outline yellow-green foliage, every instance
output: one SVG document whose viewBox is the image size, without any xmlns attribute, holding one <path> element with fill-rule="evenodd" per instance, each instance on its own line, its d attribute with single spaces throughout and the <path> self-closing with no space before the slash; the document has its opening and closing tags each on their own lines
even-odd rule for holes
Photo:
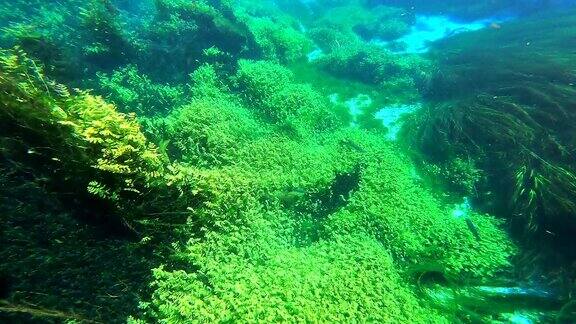
<svg viewBox="0 0 576 324">
<path fill-rule="evenodd" d="M 90 181 L 90 192 L 100 195 L 106 191 L 110 197 L 122 196 L 128 192 L 138 193 L 161 175 L 163 164 L 155 148 L 146 141 L 134 116 L 119 113 L 114 106 L 105 102 L 100 98 L 78 90 L 71 92 L 65 87 L 45 79 L 40 68 L 20 50 L 0 51 L 0 82 L 2 101 L 2 117 L 4 126 L 17 129 L 22 141 L 28 145 L 38 145 L 37 141 L 49 146 L 43 158 L 56 162 L 56 167 L 66 177 L 61 181 L 71 181 L 76 185 L 87 186 Z"/>
<path fill-rule="evenodd" d="M 240 96 L 244 99 L 245 105 L 260 112 L 266 120 L 276 123 L 288 130 L 298 134 L 312 130 L 322 130 L 330 128 L 340 123 L 328 101 L 309 85 L 294 83 L 292 72 L 283 66 L 267 61 L 255 61 L 241 60 L 235 79 Z"/>
<path fill-rule="evenodd" d="M 234 160 L 233 154 L 243 145 L 270 132 L 268 127 L 257 122 L 254 112 L 242 106 L 239 99 L 230 93 L 226 84 L 218 77 L 213 65 L 203 65 L 191 75 L 192 82 L 189 88 L 192 98 L 189 103 L 173 111 L 164 118 L 146 119 L 147 128 L 161 144 L 162 149 L 171 159 L 191 163 L 197 166 L 209 166 L 229 164 Z"/>
<path fill-rule="evenodd" d="M 204 98 L 206 99 L 197 99 L 171 113 L 166 120 L 161 121 L 172 146 L 178 152 L 174 152 L 184 161 L 191 162 L 197 165 L 215 165 L 231 162 L 227 153 L 238 149 L 245 143 L 251 139 L 261 136 L 267 132 L 252 119 L 252 113 L 230 99 L 221 98 L 215 99 Z"/>
<path fill-rule="evenodd" d="M 393 148 L 384 143 L 377 136 L 359 132 L 344 132 L 335 137 L 341 141 L 351 141 L 364 150 L 360 158 L 364 167 L 359 189 L 350 199 L 346 208 L 331 216 L 328 226 L 334 233 L 347 233 L 359 231 L 369 234 L 386 246 L 397 259 L 408 264 L 431 261 L 445 265 L 446 271 L 469 277 L 491 276 L 494 271 L 508 266 L 508 257 L 515 250 L 508 241 L 505 232 L 497 229 L 502 224 L 488 216 L 472 216 L 474 222 L 481 232 L 481 240 L 476 240 L 463 219 L 453 218 L 451 210 L 435 200 L 430 192 L 418 184 L 418 179 L 410 163 Z"/>
<path fill-rule="evenodd" d="M 74 134 L 89 144 L 87 150 L 95 152 L 92 158 L 96 161 L 92 166 L 102 171 L 115 174 L 155 177 L 161 166 L 161 162 L 153 146 L 147 143 L 133 114 L 125 115 L 117 112 L 114 106 L 103 101 L 100 97 L 96 97 L 86 93 L 80 93 L 67 99 L 63 111 L 67 115 L 65 119 L 56 121 L 60 124 L 70 126 L 74 129 Z M 126 179 L 127 183 L 133 182 Z"/>
<path fill-rule="evenodd" d="M 387 323 L 407 322 L 412 323 L 447 322 L 433 310 L 423 309 L 411 291 L 405 286 L 384 246 L 365 237 L 343 236 L 331 241 L 324 241 L 306 248 L 288 248 L 279 250 L 262 262 L 252 263 L 237 257 L 226 258 L 215 264 L 206 259 L 201 250 L 188 252 L 197 256 L 196 262 L 209 265 L 197 273 L 178 271 L 171 272 L 161 268 L 154 270 L 156 281 L 153 301 L 162 307 L 149 313 L 162 323 L 183 322 L 243 321 L 248 322 L 347 322 L 360 320 Z"/>
<path fill-rule="evenodd" d="M 291 82 L 293 78 L 292 72 L 288 69 L 276 63 L 268 61 L 258 61 L 240 60 L 236 78 L 240 88 L 241 95 L 247 98 L 252 103 L 257 106 L 266 106 L 265 101 L 275 93 Z"/>
<path fill-rule="evenodd" d="M 99 81 L 99 91 L 105 94 L 107 100 L 112 101 L 122 112 L 132 112 L 142 116 L 164 115 L 171 110 L 182 104 L 186 98 L 182 86 L 172 86 L 165 84 L 157 84 L 152 82 L 149 77 L 139 72 L 136 66 L 129 65 L 115 71 L 110 75 L 102 73 L 97 73 Z"/>
<path fill-rule="evenodd" d="M 192 237 L 188 243 L 177 246 L 176 257 L 183 263 L 175 269 L 161 267 L 155 270 L 154 293 L 150 302 L 142 304 L 147 317 L 160 322 L 250 321 L 363 321 L 424 323 L 449 321 L 420 302 L 414 289 L 415 279 L 402 271 L 418 264 L 425 272 L 429 263 L 440 264 L 444 274 L 463 279 L 486 278 L 509 266 L 508 260 L 514 249 L 497 222 L 487 215 L 471 215 L 482 239 L 476 240 L 464 220 L 454 219 L 448 209 L 432 197 L 430 192 L 418 185 L 410 163 L 379 136 L 358 130 L 343 130 L 320 137 L 307 137 L 296 140 L 283 135 L 269 135 L 246 141 L 237 149 L 230 149 L 227 155 L 234 157 L 228 165 L 213 164 L 209 168 L 183 167 L 174 179 L 176 183 L 189 179 L 205 202 L 194 209 L 194 217 L 202 226 L 201 235 Z M 281 203 L 286 194 L 296 189 L 303 193 L 297 198 L 301 205 L 322 203 L 310 200 L 324 188 L 330 187 L 337 173 L 351 170 L 355 166 L 360 166 L 361 177 L 357 190 L 353 191 L 345 206 L 326 216 L 319 216 Z"/>
<path fill-rule="evenodd" d="M 274 3 L 265 1 L 239 1 L 235 7 L 235 11 L 238 17 L 245 22 L 254 37 L 256 43 L 262 53 L 262 58 L 268 60 L 284 62 L 292 62 L 304 58 L 312 49 L 312 42 L 308 39 L 297 21 L 279 9 Z"/>
<path fill-rule="evenodd" d="M 256 41 L 263 53 L 263 58 L 271 60 L 277 60 L 285 62 L 291 62 L 303 58 L 312 49 L 312 44 L 303 33 L 298 31 L 289 25 L 284 25 L 265 17 L 263 18 L 250 18 L 248 24 L 255 37 Z"/>
<path fill-rule="evenodd" d="M 219 77 L 215 68 L 213 65 L 205 64 L 196 69 L 190 76 L 192 83 L 190 89 L 192 97 L 197 98 L 222 98 L 229 90 L 228 85 Z"/>
</svg>

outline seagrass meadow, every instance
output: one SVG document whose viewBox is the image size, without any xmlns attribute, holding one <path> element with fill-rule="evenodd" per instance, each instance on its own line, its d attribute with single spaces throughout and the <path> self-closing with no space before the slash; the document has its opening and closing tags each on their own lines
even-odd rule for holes
<svg viewBox="0 0 576 324">
<path fill-rule="evenodd" d="M 0 0 L 0 323 L 576 323 L 576 10 L 569 1 L 269 0 Z"/>
</svg>

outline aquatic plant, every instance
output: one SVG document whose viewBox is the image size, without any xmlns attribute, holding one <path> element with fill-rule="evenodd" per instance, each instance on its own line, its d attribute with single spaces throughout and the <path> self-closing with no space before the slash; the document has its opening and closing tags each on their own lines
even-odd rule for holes
<svg viewBox="0 0 576 324">
<path fill-rule="evenodd" d="M 195 100 L 171 113 L 165 120 L 158 120 L 155 126 L 164 128 L 163 135 L 170 140 L 169 146 L 170 150 L 169 155 L 173 158 L 192 163 L 197 166 L 208 165 L 212 166 L 231 163 L 234 157 L 229 153 L 238 149 L 240 144 L 261 136 L 266 133 L 259 124 L 255 122 L 251 113 L 230 98 L 211 99 L 205 98 Z"/>
<path fill-rule="evenodd" d="M 574 33 L 574 11 L 562 15 L 550 14 L 507 24 L 503 31 L 491 29 L 454 37 L 436 45 L 433 54 L 440 63 L 438 72 L 434 78 L 427 96 L 430 104 L 415 119 L 406 138 L 426 162 L 442 167 L 458 159 L 470 161 L 486 176 L 485 181 L 478 182 L 473 196 L 478 206 L 507 219 L 512 229 L 526 245 L 546 256 L 551 248 L 563 257 L 566 263 L 573 258 L 574 237 L 571 233 L 576 229 L 575 214 L 576 189 L 573 185 L 576 173 L 573 156 L 574 114 L 572 109 L 576 93 L 572 86 L 575 76 L 570 64 L 575 55 L 566 47 Z"/>
<path fill-rule="evenodd" d="M 284 63 L 291 62 L 303 59 L 312 48 L 312 43 L 305 34 L 305 31 L 299 16 L 293 17 L 280 10 L 274 3 L 266 2 L 240 1 L 240 5 L 235 7 L 235 14 L 246 24 L 253 36 L 261 55 L 259 58 Z M 294 3 L 290 2 L 290 7 L 294 7 Z"/>
<path fill-rule="evenodd" d="M 260 48 L 263 54 L 263 58 L 270 60 L 278 60 L 284 62 L 291 62 L 305 57 L 310 51 L 312 47 L 312 43 L 303 33 L 298 31 L 289 25 L 285 25 L 267 18 L 250 18 L 247 23 L 255 37 L 256 42 Z"/>
<path fill-rule="evenodd" d="M 358 36 L 354 33 L 349 31 L 348 32 L 337 30 L 339 29 L 328 27 L 316 27 L 310 29 L 307 33 L 317 46 L 324 52 L 331 52 L 333 48 L 337 48 L 337 47 L 354 45 L 361 41 Z"/>
<path fill-rule="evenodd" d="M 191 71 L 200 66 L 205 52 L 208 48 L 215 48 L 234 57 L 243 56 L 251 57 L 258 53 L 254 37 L 244 22 L 236 17 L 229 5 L 216 1 L 198 1 L 194 2 L 175 0 L 155 0 L 156 15 L 144 28 L 142 37 L 148 41 L 146 57 L 152 59 L 142 60 L 141 66 L 146 72 L 150 71 L 168 80 L 183 80 Z M 159 65 L 164 67 L 161 71 L 157 69 Z M 222 7 L 226 10 L 218 10 L 217 7 Z"/>
<path fill-rule="evenodd" d="M 47 6 L 43 3 L 32 4 L 28 1 L 15 0 L 9 4 L 2 4 L 0 11 L 1 20 L 5 23 L 2 27 L 1 42 L 3 47 L 9 48 L 17 45 L 23 49 L 32 57 L 42 62 L 46 73 L 60 81 L 75 79 L 83 72 L 79 65 L 81 60 L 80 50 L 66 45 L 66 41 L 74 39 L 80 43 L 81 33 L 73 33 L 69 30 L 64 30 L 60 27 L 67 25 L 71 25 L 80 30 L 78 18 L 68 8 L 75 6 L 86 5 L 78 1 L 70 1 L 65 4 L 57 3 Z M 22 17 L 27 17 L 23 21 Z"/>
<path fill-rule="evenodd" d="M 156 266 L 155 255 L 152 251 L 153 242 L 139 243 L 126 229 L 99 218 L 101 204 L 72 206 L 71 200 L 81 197 L 78 193 L 69 199 L 51 192 L 45 177 L 41 177 L 40 170 L 36 169 L 33 175 L 13 168 L 3 155 L 0 160 L 3 175 L 0 181 L 0 202 L 5 209 L 0 224 L 0 256 L 3 260 L 0 264 L 0 275 L 8 286 L 0 297 L 0 322 L 72 321 L 91 322 L 117 322 L 133 313 L 139 302 L 137 295 L 146 294 L 151 277 L 150 268 Z M 159 240 L 161 235 L 155 233 L 153 241 Z M 99 305 L 94 308 L 87 305 Z"/>
<path fill-rule="evenodd" d="M 135 47 L 130 41 L 119 22 L 117 9 L 110 0 L 105 0 L 101 1 L 90 1 L 79 12 L 81 31 L 84 31 L 84 40 L 85 44 L 82 49 L 83 53 L 88 61 L 104 68 L 114 67 L 126 62 L 132 56 L 135 54 Z"/>
<path fill-rule="evenodd" d="M 425 90 L 431 67 L 429 62 L 417 56 L 405 56 L 399 57 L 377 45 L 356 42 L 345 46 L 335 45 L 330 52 L 313 62 L 325 70 L 339 77 L 357 80 L 369 84 L 377 85 L 383 93 L 387 93 L 390 98 L 396 98 L 401 102 L 413 100 L 418 97 L 418 91 Z"/>
<path fill-rule="evenodd" d="M 341 5 L 328 6 L 329 9 L 322 13 L 320 17 L 313 24 L 314 27 L 324 27 L 333 28 L 342 32 L 354 33 L 365 40 L 368 41 L 375 39 L 386 40 L 392 40 L 408 32 L 410 28 L 410 25 L 414 23 L 414 15 L 410 12 L 402 8 L 383 6 L 377 6 L 370 8 L 366 7 L 359 1 L 351 1 Z"/>
<path fill-rule="evenodd" d="M 294 82 L 292 71 L 278 64 L 266 61 L 249 61 L 241 60 L 235 79 L 238 91 L 248 107 L 255 109 L 265 118 L 271 122 L 276 123 L 287 130 L 299 133 L 311 130 L 323 130 L 339 124 L 339 119 L 329 108 L 329 102 L 310 86 Z"/>
<path fill-rule="evenodd" d="M 142 319 L 171 321 L 240 319 L 245 320 L 311 320 L 359 318 L 423 322 L 431 317 L 446 321 L 433 307 L 422 307 L 410 285 L 402 284 L 404 266 L 437 260 L 444 265 L 447 273 L 460 278 L 487 278 L 496 271 L 508 268 L 508 258 L 514 249 L 493 219 L 483 215 L 472 215 L 482 237 L 481 241 L 476 240 L 463 221 L 451 218 L 431 196 L 423 193 L 410 176 L 409 166 L 377 136 L 360 131 L 342 131 L 328 136 L 319 143 L 311 138 L 297 141 L 281 136 L 265 136 L 230 150 L 235 158 L 233 163 L 222 165 L 215 163 L 207 169 L 188 168 L 188 177 L 194 178 L 197 190 L 210 199 L 195 209 L 195 218 L 204 225 L 202 232 L 178 247 L 177 258 L 184 264 L 176 269 L 161 267 L 155 270 L 154 294 L 151 301 L 143 304 L 145 314 Z M 360 164 L 353 189 L 338 178 L 354 169 Z M 338 208 L 331 208 L 332 201 L 323 199 L 321 193 L 343 195 L 347 190 L 349 197 L 338 202 Z M 301 192 L 290 202 L 286 197 L 293 191 Z M 329 214 L 320 217 L 316 212 L 326 207 Z M 318 303 L 323 303 L 325 311 L 309 311 L 317 308 Z M 358 280 L 363 283 L 359 286 L 352 283 Z"/>
<path fill-rule="evenodd" d="M 146 312 L 156 319 L 164 321 L 188 321 L 192 319 L 203 321 L 221 321 L 239 319 L 250 321 L 346 321 L 356 318 L 378 321 L 399 321 L 422 322 L 432 319 L 438 321 L 444 320 L 435 311 L 423 309 L 409 290 L 402 286 L 402 279 L 395 270 L 393 262 L 379 243 L 360 237 L 350 237 L 344 236 L 329 242 L 322 242 L 309 248 L 281 250 L 260 264 L 247 262 L 235 257 L 227 258 L 226 267 L 204 266 L 200 275 L 181 271 L 168 272 L 163 267 L 155 270 L 155 290 L 153 302 L 160 308 L 152 307 Z M 187 257 L 208 265 L 201 251 L 189 250 Z M 394 312 L 381 313 L 382 309 L 394 309 Z M 174 295 L 187 297 L 174 299 Z M 232 302 L 234 307 L 227 306 Z"/>
<path fill-rule="evenodd" d="M 191 85 L 189 87 L 192 98 L 220 98 L 229 94 L 229 85 L 225 76 L 220 75 L 221 73 L 215 65 L 205 64 L 194 71 L 190 76 Z"/>
<path fill-rule="evenodd" d="M 111 74 L 97 73 L 99 86 L 98 91 L 104 95 L 108 101 L 113 102 L 123 113 L 135 113 L 140 116 L 149 116 L 164 115 L 185 102 L 186 98 L 185 92 L 183 86 L 171 86 L 167 84 L 159 84 L 152 82 L 148 76 L 139 72 L 138 68 L 133 65 L 128 65 L 120 69 L 116 70 Z"/>
<path fill-rule="evenodd" d="M 3 46 L 19 45 L 27 50 L 35 58 L 40 60 L 49 68 L 52 62 L 42 58 L 51 58 L 47 54 L 58 51 L 67 65 L 65 69 L 68 73 L 78 71 L 75 78 L 64 78 L 57 80 L 69 82 L 90 76 L 99 71 L 108 73 L 130 63 L 136 65 L 144 73 L 152 77 L 154 81 L 183 81 L 197 67 L 206 61 L 205 49 L 215 48 L 231 57 L 242 56 L 251 57 L 260 55 L 252 34 L 244 23 L 238 19 L 230 5 L 222 1 L 199 1 L 192 3 L 184 1 L 161 0 L 144 3 L 133 13 L 117 9 L 116 1 L 102 0 L 76 1 L 57 2 L 52 6 L 41 5 L 29 12 L 25 20 L 15 19 L 14 23 L 4 26 Z M 18 7 L 25 7 L 30 5 L 24 1 Z M 7 12 L 1 11 L 0 15 L 12 16 Z M 34 47 L 24 46 L 31 42 Z M 166 69 L 174 65 L 175 69 Z"/>
<path fill-rule="evenodd" d="M 446 161 L 446 163 L 424 163 L 422 167 L 428 175 L 432 176 L 430 180 L 432 181 L 436 180 L 433 186 L 438 187 L 447 186 L 446 191 L 456 193 L 464 197 L 474 196 L 478 194 L 478 189 L 483 187 L 485 179 L 485 175 L 483 171 L 477 168 L 473 159 L 465 160 L 461 158 L 454 158 L 456 159 Z"/>
<path fill-rule="evenodd" d="M 527 160 L 526 168 L 509 168 L 519 182 L 517 195 L 540 210 L 543 196 L 553 204 L 558 193 L 573 188 L 557 184 L 570 179 L 568 164 L 550 165 L 544 153 L 561 151 L 562 145 L 533 148 L 553 114 L 523 114 L 529 106 L 545 103 L 549 109 L 571 115 L 554 96 L 565 92 L 563 87 L 539 88 L 528 82 L 521 86 L 490 89 L 490 82 L 473 82 L 491 94 L 467 99 L 447 97 L 448 89 L 467 89 L 471 84 L 443 69 L 432 75 L 432 62 L 420 56 L 395 54 L 367 41 L 373 38 L 394 38 L 413 24 L 414 11 L 374 5 L 362 0 L 321 0 L 295 5 L 286 1 L 187 0 L 50 2 L 15 0 L 15 15 L 1 11 L 14 6 L 0 3 L 0 16 L 9 18 L 2 45 L 22 44 L 20 48 L 0 51 L 0 205 L 5 211 L 0 226 L 0 299 L 0 322 L 36 319 L 118 322 L 132 323 L 230 321 L 387 322 L 430 323 L 500 320 L 503 309 L 484 305 L 501 299 L 481 293 L 477 285 L 509 284 L 513 277 L 511 262 L 518 250 L 505 231 L 501 220 L 437 191 L 440 187 L 422 177 L 409 155 L 387 139 L 381 122 L 374 119 L 375 109 L 389 103 L 416 101 L 423 94 L 444 104 L 426 106 L 414 123 L 430 123 L 415 129 L 416 139 L 439 140 L 433 148 L 451 158 L 426 161 L 427 167 L 461 194 L 474 194 L 491 179 L 484 160 L 462 154 L 464 146 L 472 153 L 485 151 L 477 137 L 461 135 L 457 146 L 451 135 L 488 130 L 487 142 L 495 149 L 522 144 L 525 149 L 515 158 Z M 353 121 L 346 101 L 353 98 L 373 103 Z M 558 80 L 561 63 L 548 75 Z M 560 315 L 570 314 L 572 304 L 566 304 Z M 495 95 L 501 107 L 487 105 Z M 437 131 L 448 125 L 458 132 Z M 522 140 L 515 139 L 514 132 L 522 132 Z M 321 50 L 309 53 L 316 44 Z"/>
<path fill-rule="evenodd" d="M 85 190 L 112 203 L 121 205 L 120 197 L 136 197 L 142 195 L 153 181 L 160 176 L 163 166 L 162 162 L 154 147 L 146 141 L 134 116 L 118 113 L 114 106 L 86 92 L 70 90 L 45 78 L 39 65 L 29 58 L 19 49 L 8 51 L 1 51 L 0 56 L 2 99 L 2 112 L 3 138 L 7 139 L 7 144 L 17 143 L 28 150 L 29 159 L 16 155 L 8 158 L 19 164 L 32 165 L 44 164 L 48 166 L 53 178 L 51 184 L 58 190 Z"/>
</svg>

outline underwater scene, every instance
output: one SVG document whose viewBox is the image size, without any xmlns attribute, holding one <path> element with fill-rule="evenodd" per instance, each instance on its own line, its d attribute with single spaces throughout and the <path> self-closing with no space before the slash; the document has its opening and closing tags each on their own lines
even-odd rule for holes
<svg viewBox="0 0 576 324">
<path fill-rule="evenodd" d="M 541 0 L 0 0 L 0 323 L 532 323 L 576 323 L 576 1 Z"/>
</svg>

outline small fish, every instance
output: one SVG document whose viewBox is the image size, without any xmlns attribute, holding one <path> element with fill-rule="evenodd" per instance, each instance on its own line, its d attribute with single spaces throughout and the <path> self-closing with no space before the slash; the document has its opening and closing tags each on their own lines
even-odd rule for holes
<svg viewBox="0 0 576 324">
<path fill-rule="evenodd" d="M 496 30 L 498 30 L 502 28 L 502 27 L 499 23 L 493 22 L 489 25 L 489 28 Z"/>
<path fill-rule="evenodd" d="M 478 241 L 482 240 L 481 239 L 479 232 L 476 226 L 469 217 L 465 217 L 467 218 L 465 220 L 468 227 L 468 228 L 473 235 L 476 239 Z"/>
<path fill-rule="evenodd" d="M 305 196 L 306 192 L 304 189 L 300 188 L 296 188 L 296 189 L 286 192 L 281 193 L 278 198 L 282 205 L 286 207 L 292 207 L 297 204 L 297 203 L 301 198 Z"/>
</svg>

